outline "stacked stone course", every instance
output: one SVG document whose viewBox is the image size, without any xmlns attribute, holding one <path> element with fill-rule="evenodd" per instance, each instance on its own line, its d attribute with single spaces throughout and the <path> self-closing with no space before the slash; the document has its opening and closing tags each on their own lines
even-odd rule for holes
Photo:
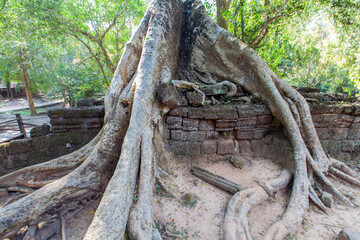
<svg viewBox="0 0 360 240">
<path fill-rule="evenodd" d="M 30 138 L 15 140 L 8 143 L 4 143 L 0 145 L 0 176 L 20 168 L 39 163 L 67 154 L 82 147 L 92 139 L 99 131 L 103 125 L 104 114 L 104 106 L 83 106 L 76 108 L 53 108 L 48 111 L 51 127 L 45 124 L 31 129 L 30 134 Z"/>
<path fill-rule="evenodd" d="M 169 132 L 168 138 L 171 151 L 176 155 L 190 155 L 194 156 L 202 154 L 207 154 L 230 155 L 235 154 L 237 144 L 240 150 L 240 154 L 255 154 L 266 155 L 271 152 L 273 155 L 286 153 L 288 156 L 292 154 L 292 149 L 290 144 L 285 136 L 282 128 L 278 121 L 272 117 L 269 109 L 264 104 L 243 104 L 241 105 L 215 106 L 195 107 L 179 107 L 170 111 L 166 117 L 166 125 Z M 360 160 L 360 106 L 358 103 L 346 104 L 320 104 L 310 104 L 313 120 L 320 139 L 325 149 L 331 156 L 345 160 Z"/>
</svg>

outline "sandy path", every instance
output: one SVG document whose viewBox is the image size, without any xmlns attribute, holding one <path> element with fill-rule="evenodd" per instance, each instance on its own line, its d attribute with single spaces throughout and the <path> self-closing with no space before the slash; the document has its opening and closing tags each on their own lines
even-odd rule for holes
<svg viewBox="0 0 360 240">
<path fill-rule="evenodd" d="M 279 165 L 269 160 L 261 159 L 255 159 L 251 165 L 241 169 L 234 168 L 230 162 L 221 160 L 211 161 L 205 158 L 193 159 L 183 157 L 172 167 L 174 179 L 166 182 L 176 194 L 176 198 L 170 198 L 159 189 L 154 194 L 154 218 L 159 228 L 163 233 L 165 229 L 182 239 L 223 240 L 222 226 L 226 205 L 231 195 L 201 180 L 190 174 L 190 169 L 193 164 L 197 165 L 242 185 L 245 188 L 255 186 L 254 179 L 269 179 L 281 172 Z M 302 240 L 314 239 L 319 240 L 335 240 L 342 227 L 360 232 L 360 208 L 353 209 L 336 204 L 331 211 L 331 217 L 318 212 L 312 204 L 306 214 L 302 225 L 297 228 L 296 233 L 287 239 Z M 254 239 L 261 240 L 263 235 L 270 226 L 282 216 L 291 192 L 291 188 L 278 193 L 273 197 L 252 209 L 249 215 L 250 228 Z M 92 200 L 73 216 L 74 211 L 66 214 L 69 218 L 66 224 L 68 240 L 80 240 L 85 234 L 86 230 L 91 222 L 97 207 L 99 200 Z M 343 192 L 349 195 L 360 203 L 360 188 L 356 187 L 349 188 L 348 184 L 342 185 L 339 181 L 331 179 Z M 59 220 L 54 219 L 52 225 L 42 227 L 38 232 L 37 236 L 44 236 L 55 229 L 59 227 Z M 183 196 L 187 193 L 191 193 L 194 198 L 191 203 L 184 201 Z M 61 233 L 57 232 L 51 239 L 61 239 Z M 173 238 L 163 234 L 164 240 Z M 6 201 L 0 199 L 0 203 Z"/>
</svg>

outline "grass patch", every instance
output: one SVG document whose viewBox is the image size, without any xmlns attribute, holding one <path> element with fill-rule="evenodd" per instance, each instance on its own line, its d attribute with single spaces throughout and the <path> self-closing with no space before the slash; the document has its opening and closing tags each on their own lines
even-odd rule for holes
<svg viewBox="0 0 360 240">
<path fill-rule="evenodd" d="M 22 115 L 26 116 L 30 116 L 31 114 L 29 108 L 28 110 L 12 111 L 4 112 L 6 113 L 1 113 L 1 115 L 14 115 L 20 113 Z M 45 108 L 40 108 L 36 109 L 36 111 L 38 115 L 43 114 L 47 114 L 48 110 Z"/>
</svg>

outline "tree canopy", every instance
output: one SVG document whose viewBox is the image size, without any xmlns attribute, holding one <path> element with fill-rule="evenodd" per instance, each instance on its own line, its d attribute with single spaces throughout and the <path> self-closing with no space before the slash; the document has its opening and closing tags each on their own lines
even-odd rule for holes
<svg viewBox="0 0 360 240">
<path fill-rule="evenodd" d="M 71 0 L 56 1 L 52 0 L 7 0 L 2 2 L 0 10 L 0 81 L 5 84 L 12 81 L 22 82 L 19 50 L 24 57 L 23 65 L 27 70 L 33 93 L 39 90 L 47 96 L 62 96 L 73 106 L 77 99 L 91 96 L 96 93 L 104 93 L 110 83 L 126 42 L 143 14 L 150 1 L 140 0 L 130 1 L 98 0 L 94 1 L 84 0 L 79 1 Z M 295 86 L 308 86 L 317 87 L 324 91 L 358 94 L 360 85 L 360 69 L 359 42 L 360 38 L 359 1 L 355 0 L 340 1 L 336 0 L 319 1 L 269 0 L 258 1 L 252 0 L 204 0 L 210 14 L 219 24 L 259 53 L 259 54 L 276 73 Z"/>
</svg>

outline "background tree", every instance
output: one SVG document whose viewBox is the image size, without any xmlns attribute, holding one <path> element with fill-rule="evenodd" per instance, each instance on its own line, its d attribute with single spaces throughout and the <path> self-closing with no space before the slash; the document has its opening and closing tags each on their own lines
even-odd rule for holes
<svg viewBox="0 0 360 240">
<path fill-rule="evenodd" d="M 2 51 L 2 55 L 7 57 L 2 59 L 5 61 L 7 67 L 11 63 L 17 62 L 17 66 L 24 84 L 31 115 L 37 115 L 32 97 L 31 86 L 31 82 L 28 71 L 32 66 L 32 57 L 33 59 L 32 51 L 36 44 L 36 38 L 40 36 L 35 34 L 34 33 L 36 23 L 25 17 L 22 14 L 26 11 L 20 5 L 15 2 L 6 2 L 6 3 L 1 10 L 0 15 L 1 21 L 0 30 L 2 37 L 1 41 Z"/>
<path fill-rule="evenodd" d="M 104 83 L 108 86 L 110 82 L 110 79 L 114 72 L 121 53 L 127 40 L 130 36 L 133 24 L 137 24 L 144 11 L 144 4 L 141 0 L 129 1 L 124 0 L 118 1 L 111 0 L 93 1 L 84 0 L 80 1 L 66 1 L 44 0 L 38 0 L 36 1 L 22 1 L 22 4 L 33 18 L 37 19 L 45 26 L 57 32 L 71 36 L 83 45 L 87 50 L 92 59 L 94 59 L 103 76 Z"/>
<path fill-rule="evenodd" d="M 344 92 L 355 95 L 359 90 L 359 72 L 358 65 L 359 57 L 356 53 L 359 48 L 358 42 L 360 38 L 358 22 L 360 13 L 358 1 L 270 1 L 232 0 L 228 9 L 216 2 L 218 13 L 220 12 L 223 19 L 227 19 L 227 28 L 237 37 L 257 51 L 276 73 L 292 84 L 299 86 L 313 86 L 329 92 Z M 218 22 L 222 19 L 217 15 Z"/>
</svg>

